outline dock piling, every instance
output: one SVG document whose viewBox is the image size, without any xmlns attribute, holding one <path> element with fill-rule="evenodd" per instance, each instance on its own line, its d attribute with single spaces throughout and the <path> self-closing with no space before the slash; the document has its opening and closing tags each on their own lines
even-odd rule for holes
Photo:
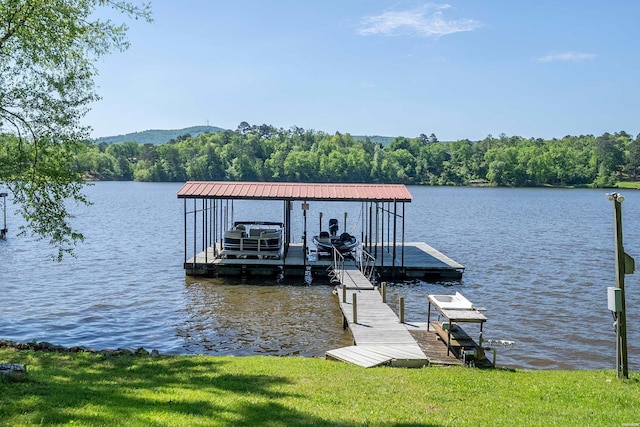
<svg viewBox="0 0 640 427">
<path fill-rule="evenodd" d="M 356 324 L 358 323 L 357 318 L 357 293 L 354 292 L 352 295 L 353 316 L 353 323 Z"/>
<path fill-rule="evenodd" d="M 399 297 L 399 317 L 400 323 L 405 323 L 404 318 L 405 320 L 405 301 L 404 297 Z"/>
<path fill-rule="evenodd" d="M 381 285 L 381 290 L 382 302 L 385 303 L 386 303 L 386 282 L 382 282 Z"/>
</svg>

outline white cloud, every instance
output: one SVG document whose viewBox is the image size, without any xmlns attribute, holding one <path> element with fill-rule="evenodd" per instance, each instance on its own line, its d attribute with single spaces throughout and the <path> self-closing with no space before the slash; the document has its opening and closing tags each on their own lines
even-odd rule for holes
<svg viewBox="0 0 640 427">
<path fill-rule="evenodd" d="M 419 8 L 402 11 L 390 11 L 377 15 L 364 17 L 361 21 L 358 33 L 362 35 L 382 35 L 386 36 L 405 35 L 427 37 L 436 37 L 459 32 L 472 31 L 482 26 L 481 22 L 471 19 L 447 20 L 444 16 L 443 11 L 451 7 L 445 4 L 428 4 Z"/>
<path fill-rule="evenodd" d="M 557 61 L 562 62 L 577 62 L 594 59 L 597 56 L 594 54 L 575 52 L 562 52 L 560 53 L 552 53 L 545 56 L 536 58 L 536 62 L 553 62 Z"/>
</svg>

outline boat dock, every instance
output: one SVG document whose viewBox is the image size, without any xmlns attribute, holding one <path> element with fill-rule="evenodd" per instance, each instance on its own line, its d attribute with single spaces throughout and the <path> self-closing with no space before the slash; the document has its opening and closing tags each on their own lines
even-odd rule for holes
<svg viewBox="0 0 640 427">
<path fill-rule="evenodd" d="M 350 363 L 365 367 L 385 366 L 416 367 L 439 365 L 464 365 L 467 360 L 466 354 L 477 354 L 480 346 L 459 328 L 451 328 L 453 319 L 448 319 L 449 327 L 447 332 L 436 322 L 416 323 L 402 323 L 398 317 L 386 303 L 378 290 L 359 269 L 351 266 L 333 269 L 333 275 L 340 284 L 337 288 L 337 294 L 344 321 L 344 327 L 350 330 L 354 339 L 354 345 L 332 350 L 326 352 L 326 358 Z M 477 366 L 491 366 L 482 353 Z"/>
<path fill-rule="evenodd" d="M 308 245 L 322 234 L 322 213 L 313 203 L 340 202 L 360 203 L 360 213 L 354 221 L 360 229 L 356 234 L 346 233 L 346 212 L 342 233 L 358 239 L 361 249 L 374 258 L 379 277 L 392 280 L 415 279 L 444 280 L 460 280 L 464 271 L 464 267 L 425 243 L 405 241 L 405 219 L 407 215 L 405 205 L 411 203 L 412 197 L 405 185 L 397 184 L 346 184 L 263 182 L 186 182 L 176 196 L 184 201 L 184 267 L 187 275 L 225 276 L 230 275 L 306 275 L 309 269 L 314 276 L 323 275 L 331 261 L 330 257 L 322 258 L 313 246 Z M 273 201 L 282 202 L 282 217 L 276 220 L 283 225 L 281 234 L 270 245 L 278 243 L 281 247 L 262 250 L 255 237 L 243 237 L 242 231 L 235 228 L 240 221 L 235 221 L 235 215 L 242 215 L 242 221 L 273 221 L 277 218 L 256 218 L 260 210 L 236 209 L 233 202 L 237 200 Z M 296 211 L 293 206 L 300 202 L 299 222 L 303 227 L 302 239 L 294 242 L 292 219 Z M 311 233 L 307 228 L 308 213 L 314 213 L 315 208 L 320 220 Z M 230 248 L 237 247 L 232 256 L 228 256 Z"/>
</svg>

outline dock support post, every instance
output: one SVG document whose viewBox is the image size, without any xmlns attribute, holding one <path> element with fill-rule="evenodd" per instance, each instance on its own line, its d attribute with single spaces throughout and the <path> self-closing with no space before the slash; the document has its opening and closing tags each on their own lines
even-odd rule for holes
<svg viewBox="0 0 640 427">
<path fill-rule="evenodd" d="M 346 302 L 347 297 L 346 290 L 347 292 L 347 288 L 345 284 L 342 284 L 342 300 L 345 304 Z"/>
<path fill-rule="evenodd" d="M 399 317 L 400 323 L 405 323 L 404 319 L 405 317 L 405 301 L 404 297 L 399 297 Z"/>
<path fill-rule="evenodd" d="M 187 216 L 187 199 L 185 198 L 183 203 L 184 209 L 183 208 L 184 214 L 184 219 L 183 217 L 184 227 L 184 264 L 186 264 L 188 257 L 188 239 L 187 241 L 188 234 L 187 225 L 188 221 Z M 195 269 L 195 253 L 194 255 L 194 271 Z"/>
<path fill-rule="evenodd" d="M 354 292 L 352 295 L 353 316 L 353 323 L 355 324 L 359 323 L 357 321 L 357 293 Z"/>
<path fill-rule="evenodd" d="M 385 303 L 386 303 L 386 282 L 382 282 L 381 285 L 381 292 L 382 302 Z"/>
</svg>

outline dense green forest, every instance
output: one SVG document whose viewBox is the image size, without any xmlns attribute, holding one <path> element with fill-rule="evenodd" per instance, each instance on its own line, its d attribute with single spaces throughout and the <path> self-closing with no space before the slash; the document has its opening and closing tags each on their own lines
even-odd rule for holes
<svg viewBox="0 0 640 427">
<path fill-rule="evenodd" d="M 612 134 L 571 136 L 548 140 L 501 135 L 477 141 L 461 140 L 453 142 L 439 142 L 434 134 L 414 138 L 396 137 L 386 146 L 367 139 L 357 139 L 348 134 L 331 134 L 294 127 L 290 129 L 277 129 L 268 125 L 252 126 L 244 122 L 234 131 L 203 133 L 196 136 L 182 135 L 158 146 L 148 143 L 126 142 L 114 144 L 88 142 L 78 147 L 77 152 L 69 157 L 70 167 L 88 179 L 154 181 L 218 180 L 241 181 L 358 182 L 452 185 L 484 184 L 502 186 L 611 186 L 621 180 L 637 180 L 640 163 L 640 134 L 635 138 L 623 131 Z"/>
</svg>

